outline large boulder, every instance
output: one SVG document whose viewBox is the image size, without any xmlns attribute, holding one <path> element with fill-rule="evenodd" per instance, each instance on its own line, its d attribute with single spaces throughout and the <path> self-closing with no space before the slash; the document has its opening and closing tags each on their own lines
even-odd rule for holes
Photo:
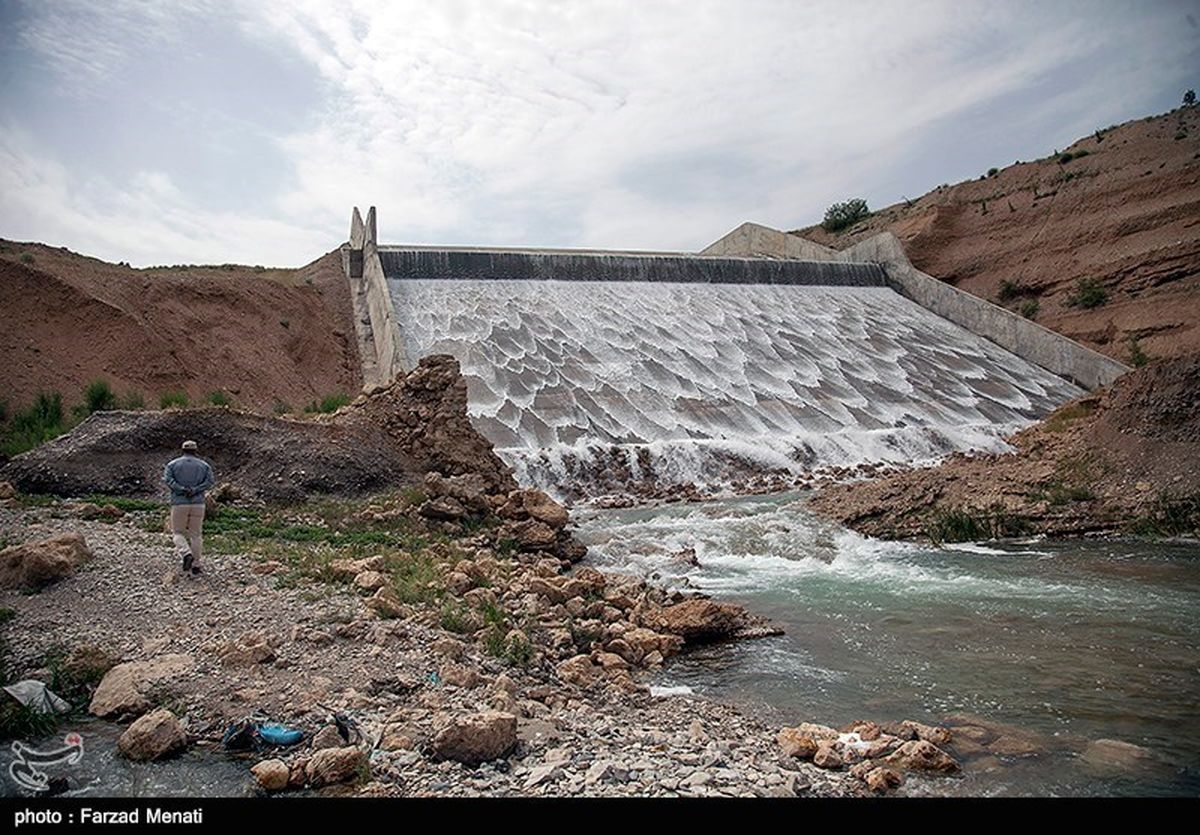
<svg viewBox="0 0 1200 835">
<path fill-rule="evenodd" d="M 279 759 L 268 759 L 258 763 L 250 769 L 259 786 L 268 791 L 279 791 L 288 787 L 290 779 L 290 768 L 285 762 Z"/>
<path fill-rule="evenodd" d="M 659 631 L 681 636 L 688 644 L 732 637 L 747 625 L 748 616 L 745 609 L 734 604 L 722 603 L 707 599 L 695 598 L 662 609 L 654 618 L 654 625 Z"/>
<path fill-rule="evenodd" d="M 170 654 L 149 660 L 119 664 L 107 672 L 94 693 L 89 708 L 89 713 L 102 718 L 114 718 L 126 715 L 140 715 L 153 707 L 153 699 L 161 688 L 172 679 L 191 671 L 195 667 L 191 656 L 179 654 Z"/>
<path fill-rule="evenodd" d="M 535 489 L 523 489 L 510 492 L 499 512 L 504 517 L 517 520 L 532 519 L 545 524 L 556 530 L 565 527 L 569 520 L 568 510 L 543 491 Z"/>
<path fill-rule="evenodd" d="M 315 752 L 307 762 L 306 773 L 310 785 L 317 787 L 345 782 L 357 777 L 367 760 L 366 752 L 356 747 L 349 747 L 327 748 Z"/>
<path fill-rule="evenodd" d="M 1163 763 L 1151 750 L 1135 744 L 1113 739 L 1099 739 L 1089 743 L 1080 758 L 1085 768 L 1092 773 L 1105 776 L 1161 768 Z"/>
<path fill-rule="evenodd" d="M 451 719 L 438 730 L 432 742 L 433 751 L 438 758 L 474 765 L 506 757 L 517 745 L 517 718 L 513 714 L 497 711 L 484 711 L 479 713 Z"/>
<path fill-rule="evenodd" d="M 78 533 L 66 533 L 49 538 L 11 546 L 0 551 L 0 587 L 12 589 L 38 589 L 72 575 L 77 567 L 93 557 L 83 535 Z"/>
<path fill-rule="evenodd" d="M 184 749 L 187 743 L 187 735 L 178 718 L 170 711 L 164 708 L 160 708 L 142 716 L 130 725 L 118 740 L 118 749 L 124 757 L 137 761 L 150 761 L 164 758 Z"/>
<path fill-rule="evenodd" d="M 803 732 L 798 728 L 789 728 L 785 727 L 777 734 L 777 741 L 784 756 L 797 758 L 810 761 L 817 752 L 819 746 L 815 738 Z"/>
<path fill-rule="evenodd" d="M 932 743 L 925 740 L 914 740 L 905 743 L 885 759 L 888 763 L 913 771 L 926 771 L 944 773 L 952 773 L 959 770 L 959 764 L 955 759 Z"/>
</svg>

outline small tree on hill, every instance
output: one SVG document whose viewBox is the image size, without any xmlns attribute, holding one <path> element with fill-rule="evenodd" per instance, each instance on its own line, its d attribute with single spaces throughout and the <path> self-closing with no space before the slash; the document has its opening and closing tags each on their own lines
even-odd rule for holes
<svg viewBox="0 0 1200 835">
<path fill-rule="evenodd" d="M 836 232 L 853 225 L 870 214 L 867 202 L 860 198 L 855 198 L 842 203 L 835 203 L 827 209 L 822 226 L 827 232 Z"/>
<path fill-rule="evenodd" d="M 1183 96 L 1183 105 L 1189 107 L 1196 105 L 1196 92 L 1192 89 L 1188 89 Z"/>
</svg>

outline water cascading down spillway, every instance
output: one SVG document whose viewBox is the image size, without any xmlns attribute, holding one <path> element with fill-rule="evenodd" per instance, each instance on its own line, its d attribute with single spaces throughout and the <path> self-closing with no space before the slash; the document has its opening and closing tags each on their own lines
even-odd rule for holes
<svg viewBox="0 0 1200 835">
<path fill-rule="evenodd" d="M 524 482 L 568 495 L 616 493 L 639 483 L 726 485 L 772 474 L 797 476 L 827 468 L 929 462 L 957 450 L 1003 450 L 1003 437 L 1083 392 L 1079 388 L 909 301 L 888 287 L 881 267 L 872 264 L 638 254 L 379 248 L 407 356 L 448 353 L 458 358 L 468 383 L 470 416 Z"/>
</svg>

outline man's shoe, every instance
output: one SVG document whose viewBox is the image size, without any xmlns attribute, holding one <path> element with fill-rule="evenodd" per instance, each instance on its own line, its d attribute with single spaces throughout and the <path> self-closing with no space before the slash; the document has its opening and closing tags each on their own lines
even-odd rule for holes
<svg viewBox="0 0 1200 835">
<path fill-rule="evenodd" d="M 182 565 L 183 570 L 185 573 L 190 571 L 194 573 L 193 564 L 194 558 L 190 553 L 183 556 Z"/>
<path fill-rule="evenodd" d="M 191 565 L 190 571 L 193 576 L 200 575 L 202 572 L 200 565 Z"/>
</svg>

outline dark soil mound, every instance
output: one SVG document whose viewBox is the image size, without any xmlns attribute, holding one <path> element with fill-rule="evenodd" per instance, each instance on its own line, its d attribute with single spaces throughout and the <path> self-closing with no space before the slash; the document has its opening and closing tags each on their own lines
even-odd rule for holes
<svg viewBox="0 0 1200 835">
<path fill-rule="evenodd" d="M 374 390 L 332 416 L 307 420 L 284 419 L 219 408 L 194 410 L 96 413 L 69 433 L 9 461 L 0 474 L 23 492 L 73 496 L 95 493 L 131 496 L 164 494 L 160 478 L 164 464 L 177 454 L 182 440 L 196 440 L 202 456 L 212 463 L 219 483 L 236 484 L 242 495 L 270 500 L 295 500 L 311 494 L 354 495 L 422 482 L 427 471 L 447 475 L 478 474 L 489 489 L 501 493 L 516 487 L 507 469 L 466 418 L 466 392 L 456 359 L 444 355 L 424 358 L 415 370 L 388 386 Z"/>
</svg>

